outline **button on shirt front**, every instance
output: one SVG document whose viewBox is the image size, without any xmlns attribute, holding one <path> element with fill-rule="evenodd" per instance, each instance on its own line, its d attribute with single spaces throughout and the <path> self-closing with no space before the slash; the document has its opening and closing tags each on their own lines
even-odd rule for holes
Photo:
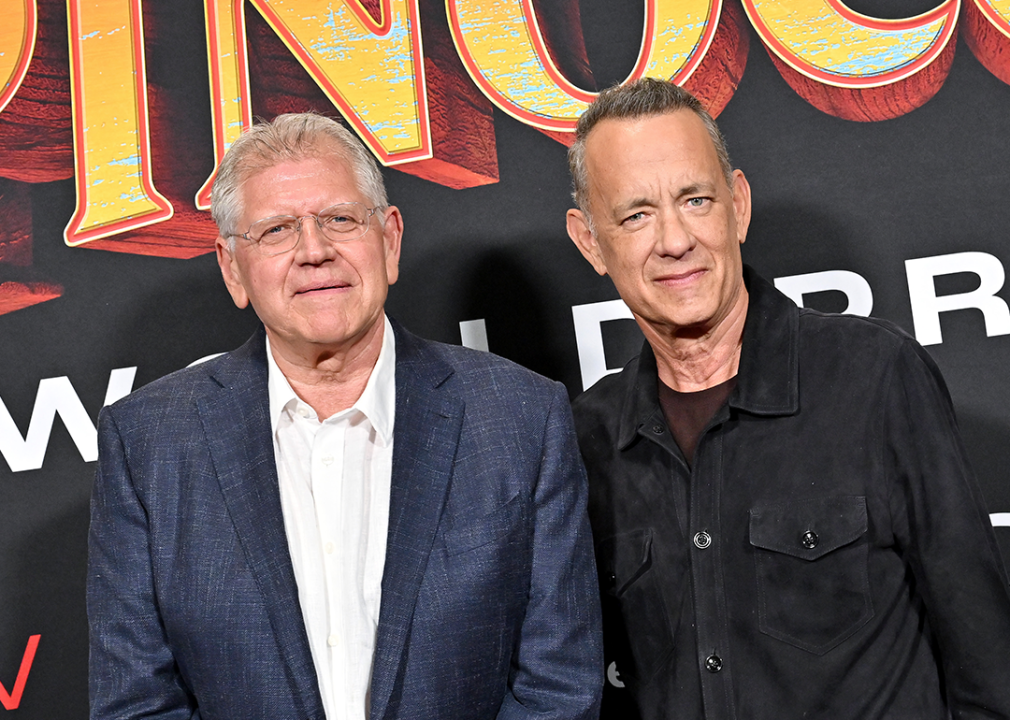
<svg viewBox="0 0 1010 720">
<path fill-rule="evenodd" d="M 314 410 L 296 395 L 268 351 L 270 408 L 282 511 L 303 617 L 327 720 L 363 720 L 367 717 L 371 674 L 381 597 L 381 584 L 387 539 L 395 405 L 395 352 L 393 332 L 387 318 L 380 355 L 362 394 L 352 407 L 320 421 Z"/>
</svg>

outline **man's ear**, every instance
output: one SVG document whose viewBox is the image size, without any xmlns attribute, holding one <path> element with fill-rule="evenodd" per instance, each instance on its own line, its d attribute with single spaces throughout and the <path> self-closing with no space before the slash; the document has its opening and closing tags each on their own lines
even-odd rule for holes
<svg viewBox="0 0 1010 720">
<path fill-rule="evenodd" d="M 389 206 L 385 211 L 382 229 L 387 279 L 389 285 L 394 284 L 398 278 L 398 264 L 400 256 L 401 242 L 403 231 L 403 221 L 401 213 L 396 206 Z"/>
<path fill-rule="evenodd" d="M 241 270 L 235 257 L 234 252 L 229 246 L 228 240 L 219 236 L 216 240 L 216 250 L 217 258 L 225 284 L 236 306 L 241 309 L 247 307 L 249 303 L 249 297 L 244 286 Z"/>
<path fill-rule="evenodd" d="M 580 209 L 568 209 L 566 217 L 568 235 L 572 240 L 585 258 L 601 276 L 607 274 L 607 269 L 601 253 L 599 245 L 590 228 L 588 219 Z"/>
<path fill-rule="evenodd" d="M 738 169 L 733 172 L 734 183 L 732 188 L 735 219 L 738 239 L 741 244 L 745 242 L 751 216 L 751 190 L 748 182 L 743 172 Z"/>
</svg>

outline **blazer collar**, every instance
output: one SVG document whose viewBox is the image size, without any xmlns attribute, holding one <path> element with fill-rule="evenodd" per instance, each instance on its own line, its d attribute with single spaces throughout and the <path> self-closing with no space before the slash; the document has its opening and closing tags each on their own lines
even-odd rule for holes
<svg viewBox="0 0 1010 720">
<path fill-rule="evenodd" d="M 396 343 L 396 404 L 389 526 L 371 692 L 371 717 L 376 720 L 396 711 L 395 689 L 401 685 L 405 666 L 407 640 L 411 631 L 417 597 L 446 500 L 463 421 L 464 403 L 454 390 L 453 369 L 438 353 L 435 345 L 414 336 L 393 321 Z"/>
<path fill-rule="evenodd" d="M 301 705 L 300 716 L 322 718 L 324 712 L 299 602 L 296 583 L 290 557 L 280 501 L 270 422 L 264 333 L 262 326 L 248 342 L 237 350 L 207 364 L 207 371 L 217 387 L 198 400 L 198 407 L 220 488 L 247 561 L 263 596 L 296 705 Z"/>
<path fill-rule="evenodd" d="M 728 401 L 730 407 L 753 414 L 770 416 L 795 414 L 799 409 L 799 314 L 795 304 L 749 267 L 744 265 L 744 279 L 750 296 L 744 330 L 737 385 Z M 635 441 L 642 426 L 654 424 L 662 415 L 658 399 L 658 372 L 655 355 L 646 341 L 640 356 L 629 362 L 624 371 L 627 377 L 620 422 L 619 441 L 622 450 Z"/>
</svg>

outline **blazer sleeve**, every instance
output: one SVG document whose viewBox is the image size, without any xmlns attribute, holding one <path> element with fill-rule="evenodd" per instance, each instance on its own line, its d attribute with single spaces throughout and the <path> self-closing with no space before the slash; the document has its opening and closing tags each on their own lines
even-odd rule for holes
<svg viewBox="0 0 1010 720">
<path fill-rule="evenodd" d="M 90 629 L 89 692 L 91 720 L 139 718 L 166 720 L 200 720 L 196 702 L 183 683 L 160 618 L 154 585 L 147 510 L 134 484 L 134 472 L 112 411 L 106 407 L 99 416 L 99 459 L 91 505 L 87 590 L 87 607 Z"/>
<path fill-rule="evenodd" d="M 542 459 L 533 499 L 533 557 L 528 606 L 514 657 L 509 689 L 497 716 L 501 720 L 529 718 L 597 719 L 603 684 L 602 637 L 598 585 L 587 510 L 587 479 L 575 438 L 570 406 L 563 386 L 557 384 L 544 430 Z"/>
</svg>

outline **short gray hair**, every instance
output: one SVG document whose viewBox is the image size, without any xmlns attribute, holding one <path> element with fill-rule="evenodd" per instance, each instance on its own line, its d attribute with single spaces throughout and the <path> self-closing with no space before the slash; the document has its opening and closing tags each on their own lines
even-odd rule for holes
<svg viewBox="0 0 1010 720">
<path fill-rule="evenodd" d="M 699 100 L 688 91 L 670 82 L 654 78 L 644 78 L 625 85 L 618 85 L 604 90 L 579 118 L 576 129 L 576 140 L 567 153 L 573 184 L 572 198 L 591 223 L 589 208 L 589 178 L 585 160 L 586 142 L 589 134 L 601 121 L 609 119 L 634 119 L 671 113 L 682 110 L 692 111 L 701 119 L 712 141 L 727 183 L 731 191 L 733 187 L 733 170 L 724 138 L 714 120 Z"/>
<path fill-rule="evenodd" d="M 212 189 L 212 215 L 222 238 L 229 238 L 232 244 L 239 229 L 235 226 L 243 211 L 242 186 L 252 175 L 286 161 L 296 161 L 312 158 L 336 157 L 350 165 L 356 177 L 359 189 L 374 207 L 385 208 L 388 204 L 383 178 L 374 158 L 357 137 L 337 121 L 315 113 L 280 114 L 271 122 L 261 122 L 248 129 L 231 145 L 219 167 Z"/>
</svg>

